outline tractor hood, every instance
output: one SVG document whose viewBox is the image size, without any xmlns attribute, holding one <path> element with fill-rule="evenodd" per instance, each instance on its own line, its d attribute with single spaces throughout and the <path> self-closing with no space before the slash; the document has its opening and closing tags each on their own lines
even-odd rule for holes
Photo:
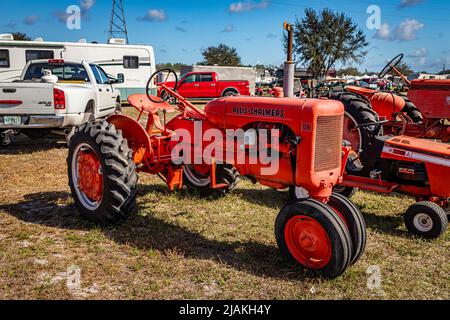
<svg viewBox="0 0 450 320">
<path fill-rule="evenodd" d="M 222 129 L 234 129 L 243 128 L 250 123 L 263 122 L 285 124 L 298 134 L 304 129 L 308 127 L 312 127 L 313 118 L 317 119 L 319 116 L 332 115 L 343 115 L 344 108 L 341 102 L 333 100 L 313 99 L 283 98 L 236 96 L 217 99 L 210 102 L 206 105 L 205 110 L 206 119 Z"/>
</svg>

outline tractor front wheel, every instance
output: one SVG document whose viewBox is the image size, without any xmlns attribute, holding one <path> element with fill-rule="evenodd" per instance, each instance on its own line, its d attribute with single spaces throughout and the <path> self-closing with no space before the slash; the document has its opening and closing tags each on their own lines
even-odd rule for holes
<svg viewBox="0 0 450 320">
<path fill-rule="evenodd" d="M 350 234 L 345 224 L 332 208 L 322 203 L 312 199 L 294 202 L 287 204 L 281 211 L 276 219 L 275 228 L 275 234 L 277 243 L 281 253 L 288 261 L 294 264 L 299 265 L 320 275 L 327 278 L 335 278 L 342 274 L 350 264 L 352 255 L 352 246 Z"/>
<path fill-rule="evenodd" d="M 355 264 L 360 258 L 364 252 L 366 245 L 366 224 L 363 216 L 360 210 L 356 206 L 355 204 L 345 197 L 340 194 L 333 193 L 329 200 L 328 205 L 332 207 L 344 221 L 349 231 L 352 241 L 352 252 L 351 265 Z"/>
<path fill-rule="evenodd" d="M 423 201 L 414 204 L 408 208 L 404 216 L 405 224 L 409 232 L 414 235 L 427 239 L 435 239 L 441 236 L 448 228 L 448 219 L 445 210 L 435 203 L 428 201 Z"/>
<path fill-rule="evenodd" d="M 137 175 L 135 171 L 135 165 L 132 159 L 132 153 L 127 144 L 127 140 L 123 138 L 121 131 L 117 131 L 114 126 L 105 121 L 98 121 L 84 124 L 77 129 L 71 140 L 67 162 L 68 166 L 69 183 L 75 203 L 82 217 L 92 222 L 104 225 L 116 224 L 125 220 L 134 209 L 136 204 L 136 195 Z"/>
</svg>

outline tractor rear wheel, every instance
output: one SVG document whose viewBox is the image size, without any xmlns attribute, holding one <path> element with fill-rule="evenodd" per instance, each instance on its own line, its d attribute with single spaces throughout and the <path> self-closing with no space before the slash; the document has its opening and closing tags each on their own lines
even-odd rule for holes
<svg viewBox="0 0 450 320">
<path fill-rule="evenodd" d="M 363 216 L 360 210 L 356 206 L 355 204 L 345 197 L 339 194 L 333 193 L 329 200 L 328 205 L 332 207 L 343 219 L 348 228 L 352 241 L 352 250 L 351 265 L 355 264 L 360 258 L 364 252 L 366 245 L 366 224 Z"/>
<path fill-rule="evenodd" d="M 423 115 L 421 112 L 408 97 L 404 96 L 400 96 L 405 100 L 405 107 L 401 110 L 415 123 L 422 123 L 423 121 Z"/>
<path fill-rule="evenodd" d="M 218 189 L 211 189 L 210 166 L 202 165 L 185 165 L 183 168 L 184 183 L 188 188 L 196 191 L 201 194 L 222 196 L 232 191 L 237 185 L 240 180 L 240 176 L 237 169 L 230 165 L 225 164 L 223 165 L 217 165 L 216 170 L 216 182 L 219 184 L 227 184 L 227 187 Z"/>
<path fill-rule="evenodd" d="M 345 109 L 344 128 L 344 132 L 343 139 L 350 143 L 354 151 L 361 155 L 363 153 L 370 148 L 370 144 L 372 136 L 377 135 L 382 135 L 384 131 L 380 130 L 376 135 L 374 131 L 378 129 L 376 125 L 367 126 L 363 129 L 357 126 L 378 122 L 379 118 L 378 114 L 372 109 L 370 102 L 361 97 L 356 94 L 348 92 L 334 92 L 330 94 L 330 99 L 341 101 L 344 105 Z"/>
<path fill-rule="evenodd" d="M 342 274 L 350 264 L 351 260 L 352 246 L 350 234 L 342 219 L 336 214 L 332 208 L 322 203 L 312 199 L 294 202 L 287 204 L 281 211 L 277 217 L 275 225 L 275 234 L 277 243 L 281 253 L 289 262 L 301 266 L 327 278 L 335 278 Z"/>
<path fill-rule="evenodd" d="M 123 138 L 121 131 L 116 129 L 113 125 L 105 121 L 97 121 L 84 124 L 77 129 L 71 140 L 67 162 L 68 166 L 69 183 L 75 203 L 82 217 L 92 222 L 105 225 L 116 224 L 125 220 L 136 207 L 136 196 L 137 176 L 132 158 L 132 151 L 128 148 L 127 140 Z"/>
<path fill-rule="evenodd" d="M 409 207 L 404 216 L 405 224 L 410 233 L 417 236 L 428 239 L 435 239 L 441 236 L 448 228 L 448 220 L 446 212 L 438 204 L 428 201 L 421 201 L 423 202 L 418 202 Z"/>
</svg>

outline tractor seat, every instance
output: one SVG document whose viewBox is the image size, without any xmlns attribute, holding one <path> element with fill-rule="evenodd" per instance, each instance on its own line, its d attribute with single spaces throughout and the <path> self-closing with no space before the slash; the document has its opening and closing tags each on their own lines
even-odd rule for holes
<svg viewBox="0 0 450 320">
<path fill-rule="evenodd" d="M 143 111 L 147 113 L 156 114 L 160 111 L 164 110 L 169 113 L 177 111 L 176 109 L 168 103 L 160 98 L 155 96 L 151 96 L 153 100 L 162 102 L 156 102 L 152 101 L 148 98 L 146 94 L 136 94 L 129 96 L 128 101 L 132 106 L 140 112 Z"/>
</svg>

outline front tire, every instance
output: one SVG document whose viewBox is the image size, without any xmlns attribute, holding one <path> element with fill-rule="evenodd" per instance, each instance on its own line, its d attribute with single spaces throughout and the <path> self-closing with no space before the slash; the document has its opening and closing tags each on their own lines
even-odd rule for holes
<svg viewBox="0 0 450 320">
<path fill-rule="evenodd" d="M 435 239 L 441 236 L 448 228 L 448 220 L 446 212 L 440 206 L 435 203 L 426 201 L 416 203 L 409 207 L 404 216 L 405 223 L 406 227 L 411 234 L 427 239 Z"/>
<path fill-rule="evenodd" d="M 294 202 L 287 204 L 281 211 L 277 217 L 275 224 L 275 235 L 278 246 L 283 257 L 293 264 L 299 265 L 314 272 L 321 276 L 328 278 L 335 278 L 341 275 L 349 265 L 351 260 L 352 245 L 350 235 L 343 221 L 337 215 L 332 208 L 322 203 L 312 199 Z"/>
<path fill-rule="evenodd" d="M 344 220 L 348 228 L 352 241 L 352 256 L 350 264 L 352 265 L 356 263 L 360 258 L 364 252 L 366 245 L 366 241 L 367 237 L 366 232 L 366 224 L 363 216 L 360 210 L 356 206 L 355 204 L 345 197 L 339 194 L 333 193 L 329 200 L 328 204 L 340 214 Z"/>
<path fill-rule="evenodd" d="M 71 140 L 68 158 L 69 183 L 75 203 L 82 217 L 92 222 L 104 225 L 118 224 L 126 219 L 136 207 L 136 197 L 137 175 L 135 171 L 135 165 L 132 159 L 132 151 L 128 148 L 127 140 L 123 138 L 121 131 L 117 131 L 113 125 L 105 121 L 98 121 L 84 124 L 78 128 Z"/>
</svg>

